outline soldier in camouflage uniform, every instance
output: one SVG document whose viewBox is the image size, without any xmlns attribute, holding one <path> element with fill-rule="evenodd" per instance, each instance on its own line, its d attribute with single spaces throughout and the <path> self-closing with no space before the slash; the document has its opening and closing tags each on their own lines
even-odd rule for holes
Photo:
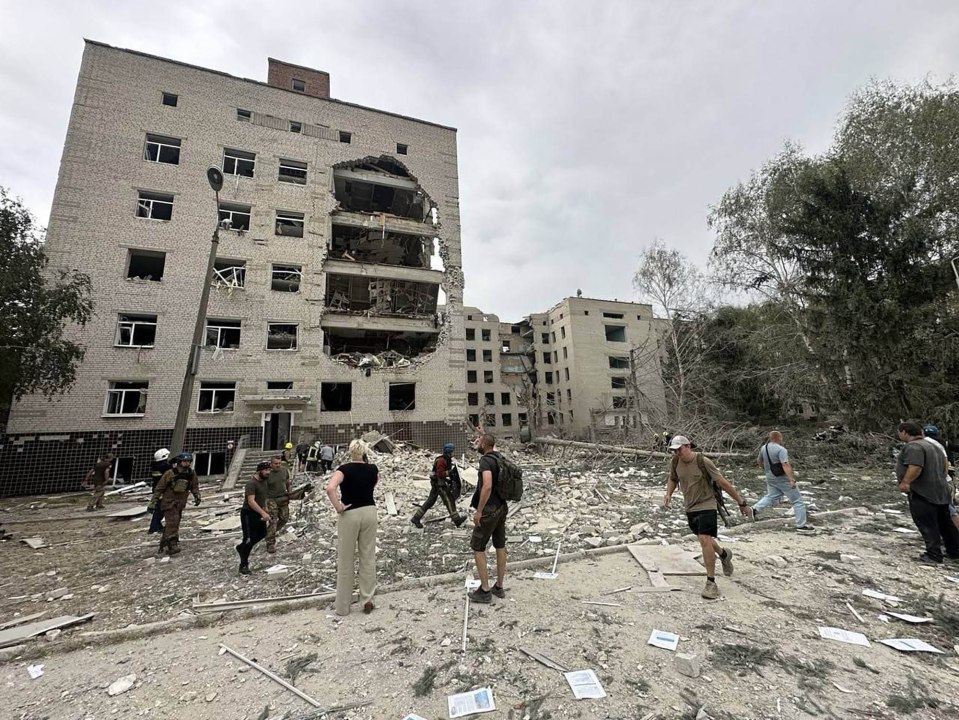
<svg viewBox="0 0 959 720">
<path fill-rule="evenodd" d="M 186 506 L 188 494 L 193 493 L 195 507 L 201 503 L 198 477 L 192 468 L 193 456 L 189 453 L 181 453 L 174 458 L 173 467 L 162 476 L 155 489 L 148 510 L 152 512 L 159 501 L 164 513 L 164 529 L 158 552 L 162 553 L 165 548 L 170 556 L 180 553 L 179 540 L 179 527 L 182 513 Z"/>
<path fill-rule="evenodd" d="M 289 503 L 289 494 L 292 489 L 292 481 L 289 470 L 284 464 L 281 456 L 277 455 L 271 459 L 272 469 L 267 481 L 267 492 L 266 509 L 271 518 L 267 530 L 266 541 L 268 553 L 276 553 L 276 537 L 288 521 L 290 516 Z"/>
</svg>

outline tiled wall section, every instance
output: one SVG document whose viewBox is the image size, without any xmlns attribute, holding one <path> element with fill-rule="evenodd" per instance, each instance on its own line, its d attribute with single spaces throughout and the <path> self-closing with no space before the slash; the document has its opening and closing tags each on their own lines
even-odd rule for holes
<svg viewBox="0 0 959 720">
<path fill-rule="evenodd" d="M 0 498 L 6 497 L 61 492 L 77 491 L 90 467 L 102 453 L 109 451 L 119 458 L 133 458 L 132 480 L 148 480 L 153 454 L 159 448 L 169 446 L 172 430 L 136 430 L 129 431 L 7 435 L 0 437 Z M 342 445 L 370 430 L 377 430 L 399 441 L 404 441 L 439 452 L 445 442 L 452 442 L 464 450 L 468 441 L 464 428 L 437 421 L 355 425 L 329 425 L 318 428 L 296 428 L 297 435 Z M 246 427 L 196 429 L 187 431 L 186 446 L 193 453 L 227 453 L 226 462 L 228 467 L 232 456 L 227 450 L 228 443 L 244 440 L 244 446 L 260 449 L 262 439 L 262 428 Z"/>
</svg>

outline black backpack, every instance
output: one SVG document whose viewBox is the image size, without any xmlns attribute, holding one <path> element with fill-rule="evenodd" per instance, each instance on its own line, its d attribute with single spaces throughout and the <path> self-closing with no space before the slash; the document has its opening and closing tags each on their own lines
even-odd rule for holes
<svg viewBox="0 0 959 720">
<path fill-rule="evenodd" d="M 451 497 L 455 501 L 462 495 L 462 482 L 455 464 L 451 457 L 448 461 L 447 477 L 446 481 Z M 442 455 L 434 459 L 433 469 L 431 475 L 431 480 L 437 478 L 436 470 L 436 466 L 440 458 L 446 457 Z"/>
<path fill-rule="evenodd" d="M 513 461 L 497 452 L 491 452 L 486 454 L 497 462 L 498 474 L 494 481 L 494 489 L 503 501 L 518 501 L 522 499 L 523 491 L 523 470 Z"/>
</svg>

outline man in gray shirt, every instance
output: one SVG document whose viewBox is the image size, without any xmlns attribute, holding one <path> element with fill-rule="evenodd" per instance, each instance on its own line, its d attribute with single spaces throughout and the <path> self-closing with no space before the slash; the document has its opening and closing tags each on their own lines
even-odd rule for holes
<svg viewBox="0 0 959 720">
<path fill-rule="evenodd" d="M 767 489 L 766 495 L 751 507 L 751 515 L 754 520 L 758 519 L 758 511 L 778 504 L 784 495 L 794 507 L 796 531 L 803 533 L 812 533 L 816 530 L 807 523 L 807 510 L 802 496 L 796 485 L 796 481 L 786 448 L 782 445 L 783 437 L 779 431 L 774 430 L 769 433 L 767 443 L 760 448 L 757 460 L 758 465 L 765 470 Z"/>
<path fill-rule="evenodd" d="M 910 511 L 914 522 L 926 545 L 926 551 L 918 557 L 918 561 L 937 565 L 943 563 L 943 544 L 950 559 L 959 560 L 959 529 L 952 523 L 949 512 L 951 493 L 946 474 L 946 459 L 938 448 L 924 436 L 922 426 L 915 422 L 902 422 L 898 427 L 899 438 L 906 444 L 898 455 L 896 471 L 900 491 L 908 495 Z"/>
</svg>

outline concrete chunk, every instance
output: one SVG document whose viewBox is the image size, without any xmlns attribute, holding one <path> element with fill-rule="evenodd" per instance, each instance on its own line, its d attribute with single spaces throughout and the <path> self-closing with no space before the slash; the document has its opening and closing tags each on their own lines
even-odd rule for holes
<svg viewBox="0 0 959 720">
<path fill-rule="evenodd" d="M 695 678 L 699 677 L 701 673 L 701 661 L 698 655 L 690 653 L 677 653 L 674 662 L 676 670 L 680 673 L 688 677 Z"/>
</svg>

